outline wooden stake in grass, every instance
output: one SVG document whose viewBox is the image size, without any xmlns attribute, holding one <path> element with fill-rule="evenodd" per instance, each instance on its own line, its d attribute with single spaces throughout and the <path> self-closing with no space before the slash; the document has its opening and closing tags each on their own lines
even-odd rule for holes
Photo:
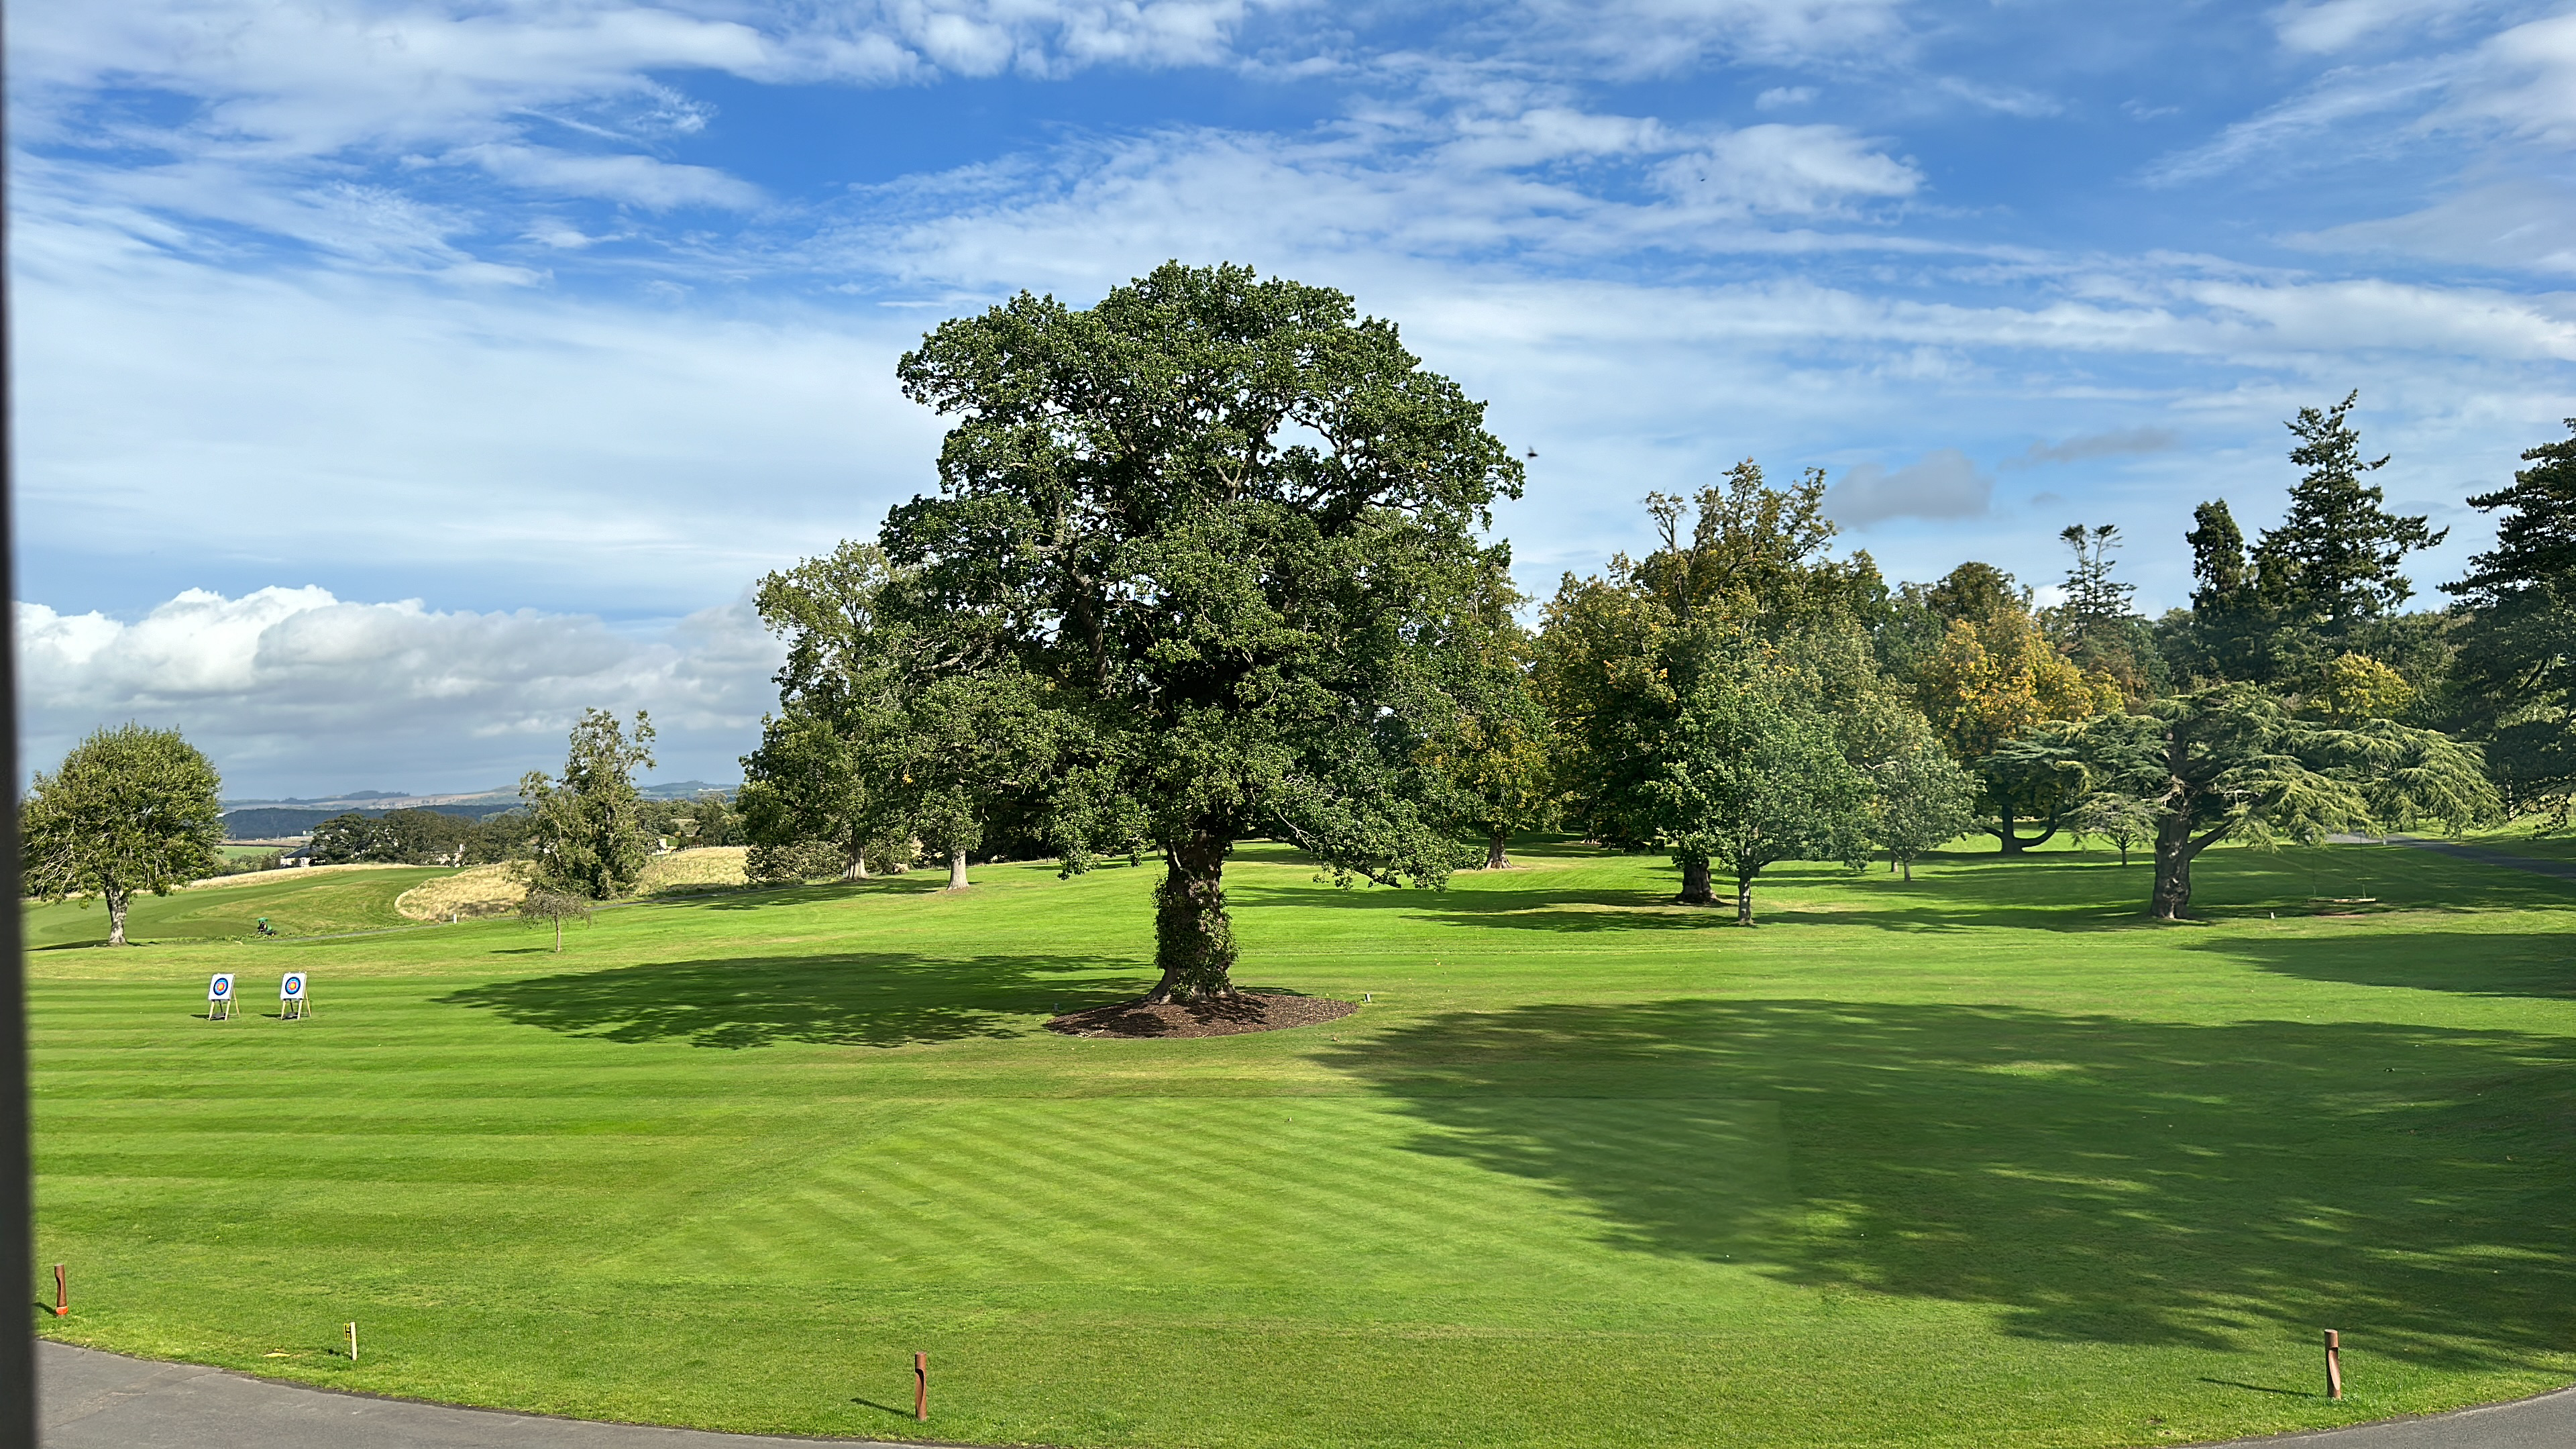
<svg viewBox="0 0 2576 1449">
<path fill-rule="evenodd" d="M 917 1422 L 927 1422 L 927 1356 L 925 1352 L 915 1352 L 914 1357 L 914 1369 L 916 1380 L 916 1395 L 915 1414 Z"/>
<path fill-rule="evenodd" d="M 59 1318 L 68 1316 L 67 1278 L 65 1265 L 57 1263 L 54 1267 L 54 1275 L 57 1287 L 57 1303 L 53 1310 L 55 1316 Z"/>
<path fill-rule="evenodd" d="M 353 1364 L 358 1361 L 359 1350 L 358 1345 L 357 1327 L 354 1321 L 349 1321 L 346 1326 L 350 1350 L 350 1357 Z"/>
<path fill-rule="evenodd" d="M 2343 1397 L 2343 1380 L 2340 1365 L 2340 1352 L 2339 1333 L 2334 1330 L 2325 1330 L 2324 1336 L 2327 1396 L 2330 1400 L 2340 1401 Z"/>
</svg>

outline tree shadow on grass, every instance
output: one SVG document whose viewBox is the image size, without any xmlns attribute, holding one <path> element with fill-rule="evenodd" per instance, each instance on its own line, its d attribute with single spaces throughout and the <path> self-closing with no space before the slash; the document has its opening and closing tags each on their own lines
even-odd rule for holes
<svg viewBox="0 0 2576 1449">
<path fill-rule="evenodd" d="M 926 872 L 908 872 L 904 875 L 875 877 L 865 881 L 839 881 L 798 885 L 734 887 L 656 895 L 633 903 L 667 909 L 731 912 L 757 911 L 780 906 L 823 904 L 881 896 L 912 896 L 934 894 L 945 888 L 945 878 Z"/>
<path fill-rule="evenodd" d="M 2358 931 L 2330 936 L 2263 940 L 2238 937 L 2198 947 L 2247 960 L 2260 970 L 2312 980 L 2381 987 L 2398 987 L 2487 996 L 2576 999 L 2576 937 L 2567 933 L 2442 931 L 2409 922 L 2403 933 L 2369 930 L 2366 920 Z"/>
<path fill-rule="evenodd" d="M 1568 887 L 1541 873 L 1437 891 L 1418 889 L 1356 889 L 1323 898 L 1324 888 L 1261 883 L 1229 888 L 1229 894 L 1246 906 L 1273 904 L 1340 909 L 1408 912 L 1422 920 L 1466 928 L 1497 928 L 1561 933 L 1737 931 L 1731 886 L 1720 885 L 1719 898 L 1706 906 L 1678 903 L 1679 871 L 1658 868 L 1670 883 L 1662 888 Z M 2072 907 L 2052 901 L 2011 900 L 2006 890 L 1991 891 L 1983 902 L 1944 892 L 1933 882 L 1879 882 L 1834 863 L 1792 863 L 1767 870 L 1756 885 L 1755 909 L 1758 928 L 1865 925 L 1914 932 L 2009 926 L 2049 929 L 2097 929 L 2128 923 L 2135 912 L 2105 914 L 2098 901 L 2087 899 Z M 1842 893 L 1829 906 L 1818 910 L 1812 896 L 1820 887 Z"/>
<path fill-rule="evenodd" d="M 1873 869 L 1857 873 L 1835 863 L 1791 862 L 1767 870 L 1756 884 L 1755 909 L 1761 927 L 1868 926 L 1911 934 L 2001 928 L 2077 933 L 2168 928 L 2145 917 L 2153 872 L 2142 855 L 2123 866 L 2114 853 L 2053 851 L 2018 857 L 1984 853 L 1935 854 L 1910 882 Z M 2337 897 L 2371 896 L 2370 908 L 2459 913 L 2566 906 L 2572 900 L 2564 883 L 2394 847 L 2340 846 L 2324 851 L 2219 851 L 2203 857 L 2196 871 L 2195 916 L 2211 918 L 2313 913 L 2338 907 Z M 1676 903 L 1680 875 L 1659 857 L 1634 857 L 1654 869 L 1659 887 L 1569 887 L 1547 873 L 1468 879 L 1448 890 L 1331 888 L 1260 880 L 1230 890 L 1240 903 L 1408 912 L 1421 920 L 1463 927 L 1574 933 L 1734 930 L 1732 898 L 1722 884 L 1718 903 L 1699 908 Z"/>
<path fill-rule="evenodd" d="M 2563 1148 L 2576 1123 L 2576 1040 L 2366 1022 L 2185 1025 L 1985 1006 L 1687 1001 L 1452 1014 L 1319 1052 L 1426 1126 L 1414 1149 L 1544 1183 L 1600 1215 L 1607 1241 L 1638 1251 L 1745 1262 L 1788 1282 L 1994 1306 L 2009 1332 L 2052 1340 L 2235 1347 L 2242 1334 L 2337 1327 L 2379 1352 L 2452 1365 L 2520 1363 L 2576 1342 L 2576 1170 Z M 1777 1103 L 1788 1200 L 1766 1209 L 1739 1181 L 1784 1167 L 1748 1160 L 1743 1111 L 1726 1103 Z"/>
<path fill-rule="evenodd" d="M 1145 985 L 1133 961 L 1100 956 L 997 956 L 947 960 L 895 953 L 846 953 L 814 956 L 733 958 L 657 963 L 490 983 L 450 993 L 441 1003 L 491 1010 L 512 1023 L 617 1042 L 680 1042 L 703 1047 L 738 1049 L 786 1043 L 890 1047 L 972 1038 L 1026 1036 L 1047 1016 L 1133 999 Z"/>
</svg>

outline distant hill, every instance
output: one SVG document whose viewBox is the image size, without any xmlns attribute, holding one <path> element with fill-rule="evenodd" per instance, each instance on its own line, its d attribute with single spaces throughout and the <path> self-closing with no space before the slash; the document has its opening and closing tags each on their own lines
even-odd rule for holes
<svg viewBox="0 0 2576 1449">
<path fill-rule="evenodd" d="M 515 787 L 492 790 L 418 794 L 371 790 L 309 798 L 249 798 L 222 800 L 223 809 L 290 808 L 325 810 L 335 814 L 354 809 L 436 808 L 450 805 L 505 806 L 518 798 Z"/>
<path fill-rule="evenodd" d="M 317 823 L 348 812 L 377 818 L 394 809 L 422 808 L 479 820 L 517 807 L 520 799 L 514 789 L 448 795 L 411 796 L 382 791 L 366 791 L 313 799 L 292 799 L 273 801 L 227 801 L 224 817 L 227 839 L 239 841 L 283 839 L 308 835 Z M 731 798 L 741 787 L 689 780 L 639 786 L 639 795 L 652 800 L 689 800 L 711 791 Z"/>
<path fill-rule="evenodd" d="M 255 807 L 228 811 L 222 816 L 228 841 L 273 840 L 309 835 L 318 823 L 349 812 L 372 818 L 390 813 L 386 808 L 329 809 L 325 808 Z M 505 800 L 471 804 L 445 804 L 399 808 L 421 808 L 477 820 L 514 808 L 518 803 L 515 796 Z"/>
<path fill-rule="evenodd" d="M 637 788 L 639 793 L 644 798 L 678 800 L 692 799 L 709 792 L 719 793 L 729 799 L 739 791 L 740 784 L 720 785 L 698 780 L 641 785 Z"/>
</svg>

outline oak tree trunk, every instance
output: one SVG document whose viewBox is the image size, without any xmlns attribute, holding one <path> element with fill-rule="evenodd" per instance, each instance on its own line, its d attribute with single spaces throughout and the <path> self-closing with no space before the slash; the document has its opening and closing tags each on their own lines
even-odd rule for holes
<svg viewBox="0 0 2576 1449">
<path fill-rule="evenodd" d="M 1686 859 L 1683 863 L 1683 882 L 1679 898 L 1683 904 L 1702 905 L 1714 903 L 1709 860 L 1705 856 Z"/>
<path fill-rule="evenodd" d="M 129 893 L 118 887 L 110 886 L 103 893 L 111 924 L 110 933 L 107 944 L 111 946 L 126 946 L 126 924 L 131 898 Z"/>
<path fill-rule="evenodd" d="M 1498 831 L 1491 831 L 1489 835 L 1489 848 L 1488 857 L 1484 868 L 1490 870 L 1508 868 L 1510 864 L 1507 852 L 1507 835 Z"/>
<path fill-rule="evenodd" d="M 1911 880 L 1911 857 L 1909 856 L 1903 861 L 1903 880 L 1909 884 Z"/>
<path fill-rule="evenodd" d="M 1237 954 L 1222 886 L 1222 870 L 1232 839 L 1218 833 L 1197 833 L 1167 847 L 1168 872 L 1156 891 L 1156 963 L 1162 976 L 1145 1001 L 1153 1003 L 1234 996 L 1230 973 Z"/>
<path fill-rule="evenodd" d="M 954 890 L 967 888 L 969 884 L 967 873 L 967 851 L 961 847 L 952 847 L 950 851 L 949 866 L 949 883 L 948 888 Z"/>
</svg>

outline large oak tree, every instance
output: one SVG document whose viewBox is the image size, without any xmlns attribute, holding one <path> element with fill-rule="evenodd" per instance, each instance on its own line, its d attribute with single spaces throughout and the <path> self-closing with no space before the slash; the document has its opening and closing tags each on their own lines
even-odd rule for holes
<svg viewBox="0 0 2576 1449">
<path fill-rule="evenodd" d="M 1441 883 L 1463 854 L 1434 818 L 1443 787 L 1420 756 L 1455 708 L 1446 690 L 1462 652 L 1443 627 L 1504 570 L 1505 551 L 1479 542 L 1495 495 L 1519 493 L 1521 469 L 1484 425 L 1483 408 L 1405 349 L 1392 323 L 1360 316 L 1347 295 L 1230 266 L 1194 268 L 1169 263 L 1084 310 L 1030 294 L 941 326 L 898 366 L 906 395 L 956 420 L 940 451 L 939 491 L 893 509 L 878 540 L 902 581 L 877 602 L 888 624 L 930 642 L 944 672 L 998 682 L 1049 719 L 1049 781 L 1012 789 L 1044 796 L 1036 823 L 1075 871 L 1137 824 L 1167 858 L 1156 901 L 1157 1000 L 1229 995 L 1235 950 L 1223 887 L 1223 863 L 1241 838 L 1283 836 L 1346 878 Z"/>
<path fill-rule="evenodd" d="M 164 896 L 183 884 L 215 873 L 223 830 L 219 776 L 209 761 L 174 730 L 157 730 L 133 723 L 96 731 L 70 751 L 54 772 L 37 772 L 21 809 L 24 891 L 50 901 L 77 894 L 97 896 L 108 909 L 111 946 L 124 946 L 127 914 L 134 896 L 145 891 Z"/>
</svg>

